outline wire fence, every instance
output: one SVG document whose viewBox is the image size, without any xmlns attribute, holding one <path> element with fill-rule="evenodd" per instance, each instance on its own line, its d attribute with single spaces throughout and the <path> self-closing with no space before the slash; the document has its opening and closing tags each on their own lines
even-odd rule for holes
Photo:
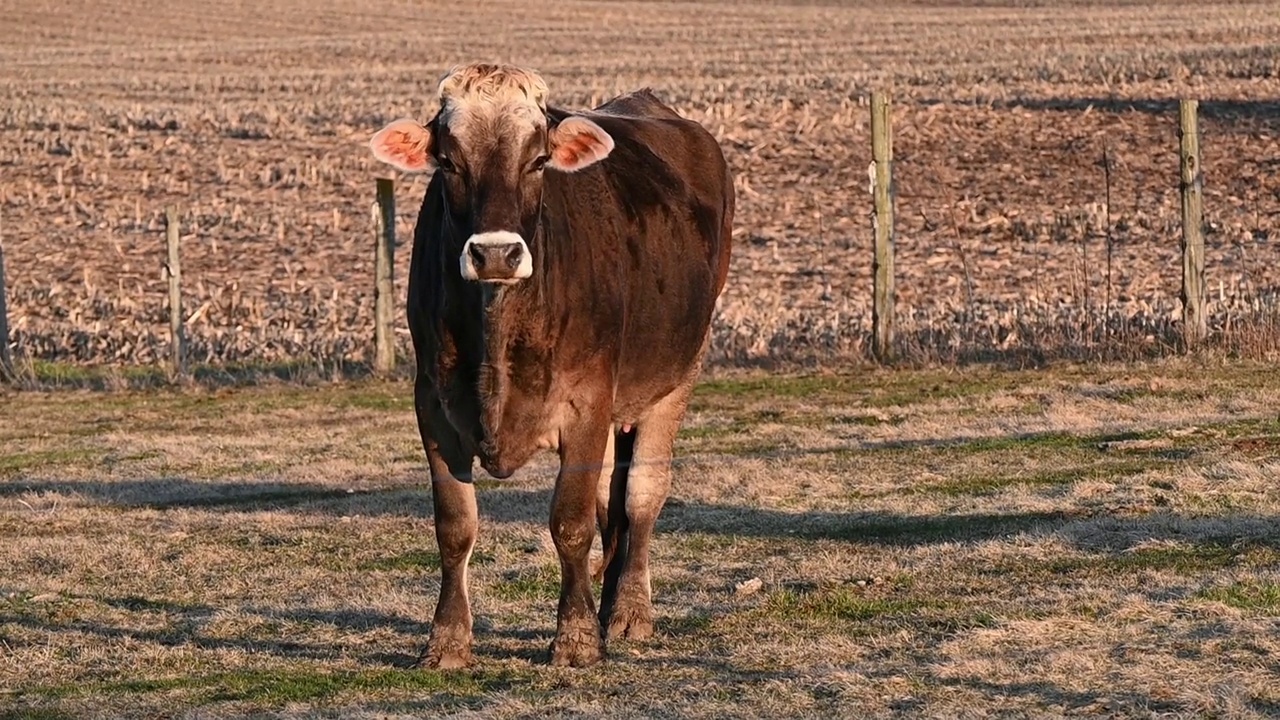
<svg viewBox="0 0 1280 720">
<path fill-rule="evenodd" d="M 1225 150 L 1217 142 L 1201 157 L 1198 103 L 1191 99 L 1150 108 L 1178 119 L 1164 152 L 1177 156 L 1182 173 L 1154 182 L 1125 164 L 1143 138 L 1119 126 L 1090 134 L 991 138 L 990 144 L 951 152 L 982 185 L 947 185 L 913 159 L 931 144 L 946 144 L 946 133 L 931 135 L 913 122 L 899 138 L 893 137 L 891 101 L 884 93 L 872 94 L 867 195 L 852 194 L 848 212 L 837 218 L 865 228 L 815 239 L 813 269 L 778 269 L 773 292 L 725 300 L 716 314 L 710 364 L 757 365 L 854 361 L 955 363 L 991 360 L 1038 362 L 1057 357 L 1104 359 L 1170 354 L 1208 346 L 1244 355 L 1268 356 L 1280 350 L 1280 304 L 1268 254 L 1280 213 L 1280 192 L 1268 186 L 1265 158 L 1255 162 L 1256 187 L 1240 196 L 1205 189 L 1204 177 Z M 374 276 L 356 295 L 374 302 L 343 300 L 353 289 L 331 288 L 326 302 L 318 283 L 268 291 L 278 294 L 257 299 L 232 287 L 209 292 L 198 272 L 176 273 L 197 209 L 166 208 L 163 231 L 168 299 L 139 297 L 105 305 L 97 320 L 85 321 L 53 289 L 23 288 L 23 304 L 45 303 L 61 321 L 55 330 L 23 316 L 11 325 L 5 299 L 16 281 L 6 283 L 3 217 L 0 230 L 0 378 L 13 382 L 76 374 L 47 364 L 151 367 L 166 377 L 235 375 L 243 367 L 312 365 L 338 372 L 396 372 L 398 361 L 411 356 L 394 274 L 398 217 L 393 181 L 380 178 L 371 209 Z M 1094 187 L 1058 187 L 1053 174 L 1062 163 L 1093 164 L 1098 182 Z M 1012 184 L 1044 189 L 1038 215 L 1002 203 L 1001 195 Z M 1221 207 L 1239 216 L 1242 202 L 1254 206 L 1252 227 L 1223 227 Z M 801 283 L 822 285 L 821 301 L 810 305 L 790 298 Z M 284 323 L 263 308 L 294 305 L 301 299 L 307 307 Z M 202 300 L 193 310 L 183 305 L 194 283 Z M 768 284 L 768 269 L 753 268 L 753 283 Z M 1210 102 L 1210 120 L 1232 110 Z M 1136 240 L 1150 237 L 1180 238 L 1164 245 Z M 168 324 L 137 321 L 138 317 L 166 317 Z M 1092 108 L 1066 108 L 1086 116 Z M 752 228 L 741 228 L 750 244 Z"/>
</svg>

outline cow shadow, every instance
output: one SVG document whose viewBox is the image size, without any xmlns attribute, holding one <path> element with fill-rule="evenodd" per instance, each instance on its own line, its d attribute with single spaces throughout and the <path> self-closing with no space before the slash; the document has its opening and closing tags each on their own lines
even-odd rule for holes
<svg viewBox="0 0 1280 720">
<path fill-rule="evenodd" d="M 117 597 L 68 598 L 83 602 L 92 601 L 133 614 L 163 613 L 168 622 L 162 627 L 139 628 L 123 627 L 100 621 L 79 619 L 63 620 L 32 613 L 0 611 L 0 624 L 9 624 L 41 632 L 85 634 L 116 642 L 124 641 L 153 644 L 173 648 L 193 647 L 204 650 L 228 650 L 254 654 L 267 654 L 283 658 L 320 661 L 354 656 L 361 664 L 383 666 L 409 666 L 418 656 L 406 653 L 358 652 L 369 645 L 360 641 L 320 643 L 297 642 L 283 637 L 213 634 L 206 627 L 229 608 L 132 595 Z M 425 642 L 431 624 L 407 616 L 364 609 L 272 608 L 247 606 L 235 609 L 246 616 L 264 621 L 330 625 L 344 634 L 387 629 Z"/>
<path fill-rule="evenodd" d="M 19 480 L 0 482 L 0 497 L 51 494 L 81 496 L 93 502 L 118 508 L 161 510 L 190 509 L 229 513 L 280 510 L 303 514 L 319 514 L 340 517 L 374 517 L 389 516 L 429 518 L 433 515 L 430 485 L 417 477 L 389 486 L 363 487 L 358 483 L 346 488 L 329 484 L 250 480 L 209 481 L 179 477 L 105 481 L 81 480 Z M 477 492 L 482 517 L 501 523 L 532 522 L 544 523 L 549 519 L 551 488 L 527 488 L 524 483 L 494 487 L 486 481 Z"/>
<path fill-rule="evenodd" d="M 911 547 L 950 543 L 975 543 L 1021 536 L 1054 536 L 1085 552 L 1121 552 L 1152 542 L 1176 542 L 1228 549 L 1246 544 L 1280 548 L 1280 515 L 1235 514 L 1227 516 L 1186 516 L 1163 511 L 1140 514 L 1114 514 L 1105 508 L 971 513 L 904 514 L 879 511 L 855 512 L 789 511 L 742 505 L 674 503 L 665 508 L 657 526 L 660 532 L 675 534 L 698 534 L 819 541 L 838 541 L 864 545 Z"/>
<path fill-rule="evenodd" d="M 1093 690 L 1080 690 L 1070 689 L 1051 681 L 1031 679 L 1017 681 L 1001 682 L 975 676 L 941 677 L 929 670 L 921 680 L 926 684 L 961 690 L 975 691 L 988 698 L 1017 698 L 1034 703 L 1041 708 L 1062 708 L 1074 713 L 1101 715 L 1123 711 L 1147 713 L 1172 713 L 1185 712 L 1190 709 L 1184 702 L 1161 700 L 1148 693 L 1121 687 Z M 905 698 L 891 702 L 893 711 L 910 714 L 927 711 L 924 701 L 914 698 Z M 868 675 L 886 680 L 894 679 L 897 675 L 872 670 Z"/>
<path fill-rule="evenodd" d="M 730 502 L 695 502 L 679 498 L 680 481 L 658 520 L 659 533 L 849 542 L 854 544 L 911 547 L 956 542 L 980 542 L 1019 535 L 1056 535 L 1084 551 L 1126 548 L 1145 541 L 1160 540 L 1224 544 L 1244 540 L 1280 544 L 1280 520 L 1276 516 L 1246 515 L 1186 517 L 1163 512 L 1115 516 L 1105 507 L 1064 507 L 1030 511 L 913 514 L 879 510 L 799 511 Z M 343 517 L 433 517 L 431 485 L 423 472 L 403 472 L 371 482 L 356 479 L 347 484 L 254 479 L 206 479 L 177 476 L 108 480 L 21 478 L 0 481 L 0 498 L 47 494 L 80 496 L 94 503 L 118 508 L 157 510 L 191 509 L 225 513 L 275 511 Z M 488 523 L 546 526 L 550 516 L 554 468 L 546 463 L 535 463 L 509 480 L 476 479 L 479 514 Z M 777 462 L 804 455 L 830 455 L 844 453 L 889 453 L 988 442 L 1059 442 L 1061 433 L 1039 432 L 972 436 L 940 435 L 910 440 L 851 440 L 825 447 L 780 450 L 755 456 Z M 1130 430 L 1073 436 L 1070 440 L 1083 445 L 1138 439 L 1142 436 Z M 708 464 L 742 457 L 678 456 L 677 464 Z"/>
<path fill-rule="evenodd" d="M 1055 535 L 1084 551 L 1122 550 L 1145 542 L 1162 540 L 1221 545 L 1249 541 L 1280 547 L 1280 517 L 1270 515 L 1184 516 L 1166 512 L 1114 515 L 1105 508 L 1069 508 L 1029 511 L 914 514 L 883 511 L 796 511 L 743 504 L 684 501 L 678 495 L 671 497 L 658 520 L 657 532 L 675 535 L 728 535 L 737 537 L 847 542 L 851 544 L 908 547 L 960 542 L 981 542 L 1021 535 Z M 275 510 L 340 517 L 433 517 L 430 483 L 409 483 L 371 488 L 265 481 L 204 481 L 180 477 L 115 481 L 61 480 L 23 480 L 0 483 L 0 497 L 50 493 L 78 495 L 116 508 L 161 510 L 196 509 L 217 512 L 250 512 Z M 481 519 L 492 523 L 545 525 L 549 519 L 553 491 L 548 478 L 481 483 L 476 492 Z M 870 444 L 865 449 L 906 449 L 945 444 L 947 440 L 932 440 Z"/>
<path fill-rule="evenodd" d="M 1040 708 L 1060 708 L 1082 713 L 1102 714 L 1123 709 L 1132 711 L 1176 713 L 1189 710 L 1185 702 L 1158 699 L 1149 693 L 1124 687 L 1077 690 L 1046 680 L 1028 679 L 1003 682 L 976 676 L 940 676 L 936 670 L 926 665 L 911 668 L 918 682 L 926 688 L 946 688 L 976 692 L 988 698 L 1016 698 L 1033 703 Z M 709 671 L 719 677 L 732 679 L 733 683 L 796 682 L 812 682 L 812 676 L 792 669 L 744 667 L 740 663 L 725 659 L 701 656 L 673 656 L 651 657 L 638 656 L 624 659 L 628 664 L 668 672 L 675 668 L 685 668 L 698 672 Z M 870 681 L 893 683 L 902 679 L 902 667 L 883 667 L 871 662 L 844 666 Z M 849 701 L 837 687 L 815 688 L 812 697 L 816 709 L 827 709 L 832 716 L 839 716 Z M 908 694 L 888 701 L 888 710 L 905 716 L 930 715 L 930 702 L 925 698 Z M 1277 706 L 1268 701 L 1255 698 L 1250 706 L 1262 712 Z"/>
</svg>

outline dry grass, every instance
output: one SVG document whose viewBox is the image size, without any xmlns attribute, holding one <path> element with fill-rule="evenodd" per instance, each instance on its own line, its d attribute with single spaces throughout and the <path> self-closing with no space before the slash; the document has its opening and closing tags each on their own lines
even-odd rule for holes
<svg viewBox="0 0 1280 720">
<path fill-rule="evenodd" d="M 21 393 L 0 398 L 0 717 L 406 717 L 441 714 L 484 717 L 619 716 L 677 717 L 866 715 L 976 716 L 1265 717 L 1280 710 L 1275 684 L 1280 593 L 1280 427 L 1275 412 L 1280 396 L 1268 365 L 1166 361 L 1142 365 L 1058 366 L 1042 372 L 936 371 L 776 377 L 741 372 L 713 377 L 701 386 L 680 442 L 674 495 L 660 520 L 654 578 L 659 637 L 648 643 L 613 644 L 607 664 L 584 672 L 549 668 L 544 658 L 554 627 L 557 569 L 545 523 L 553 465 L 546 455 L 509 482 L 481 482 L 482 537 L 473 562 L 478 667 L 458 675 L 404 669 L 426 640 L 437 578 L 429 496 L 407 385 L 397 382 L 136 393 Z"/>
<path fill-rule="evenodd" d="M 717 319 L 715 363 L 738 365 L 864 356 L 870 312 L 867 94 L 874 85 L 894 90 L 902 351 L 910 359 L 948 363 L 982 359 L 1146 357 L 1173 348 L 1178 304 L 1175 98 L 1202 99 L 1210 305 L 1215 342 L 1236 353 L 1262 358 L 1277 351 L 1277 184 L 1280 15 L 1271 2 L 1029 2 L 687 3 L 563 1 L 531 11 L 517 1 L 459 5 L 286 0 L 209 12 L 201 3 L 80 2 L 21 6 L 6 13 L 0 43 L 0 216 L 6 245 L 14 343 L 31 359 L 148 364 L 165 355 L 162 210 L 168 202 L 182 206 L 188 326 L 194 361 L 361 361 L 371 349 L 373 252 L 368 217 L 376 166 L 364 143 L 382 123 L 405 114 L 422 115 L 435 78 L 452 63 L 474 58 L 518 61 L 541 69 L 559 101 L 578 107 L 645 83 L 718 136 L 739 179 L 739 237 L 730 286 Z M 409 238 L 424 184 L 406 178 L 398 189 L 400 238 Z M 1100 164 L 1105 147 L 1113 165 L 1109 228 Z M 404 247 L 397 260 L 403 282 L 410 253 Z M 1104 260 L 1109 234 L 1114 258 L 1109 277 Z"/>
</svg>

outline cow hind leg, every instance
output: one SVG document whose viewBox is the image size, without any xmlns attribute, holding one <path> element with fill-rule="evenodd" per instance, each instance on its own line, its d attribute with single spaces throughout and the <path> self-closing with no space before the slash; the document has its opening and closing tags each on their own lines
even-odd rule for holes
<svg viewBox="0 0 1280 720">
<path fill-rule="evenodd" d="M 627 550 L 628 521 L 626 511 L 626 484 L 634 448 L 635 430 L 615 433 L 611 438 L 612 463 L 606 467 L 601 476 L 597 499 L 597 516 L 602 539 L 603 555 L 600 564 L 592 578 L 602 584 L 600 607 L 601 621 L 610 613 Z M 606 452 L 606 460 L 610 460 L 610 453 Z"/>
<path fill-rule="evenodd" d="M 625 486 L 625 512 L 627 519 L 626 550 L 607 611 L 600 619 L 607 630 L 607 638 L 645 639 L 653 635 L 653 611 L 649 563 L 651 542 L 657 518 L 668 496 L 671 484 L 671 465 L 674 441 L 694 384 L 689 382 L 658 402 L 637 425 L 632 459 Z"/>
</svg>

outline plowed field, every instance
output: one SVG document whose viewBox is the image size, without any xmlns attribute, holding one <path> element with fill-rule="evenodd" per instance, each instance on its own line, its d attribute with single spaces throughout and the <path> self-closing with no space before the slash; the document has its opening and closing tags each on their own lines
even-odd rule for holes
<svg viewBox="0 0 1280 720">
<path fill-rule="evenodd" d="M 194 361 L 362 359 L 372 350 L 372 240 L 369 213 L 374 178 L 386 171 L 369 156 L 366 139 L 385 122 L 403 115 L 426 116 L 436 78 L 453 63 L 486 58 L 527 64 L 545 75 L 557 104 L 583 107 L 644 84 L 718 135 L 738 177 L 738 240 L 731 279 L 717 325 L 715 360 L 736 362 L 861 354 L 870 316 L 869 92 L 877 86 L 893 91 L 898 213 L 899 307 L 903 344 L 944 354 L 970 345 L 1013 350 L 1087 341 L 1107 310 L 1112 325 L 1157 338 L 1177 312 L 1180 271 L 1176 100 L 1200 98 L 1211 314 L 1215 328 L 1260 313 L 1280 282 L 1280 11 L 1275 3 L 1126 2 L 754 4 L 566 1 L 534 7 L 523 2 L 383 4 L 375 10 L 353 0 L 163 5 L 108 1 L 10 4 L 0 25 L 0 233 L 4 242 L 13 342 L 27 358 L 150 364 L 165 353 L 163 207 L 176 202 L 183 210 L 185 304 Z M 408 242 L 425 183 L 407 176 L 398 184 L 398 235 Z M 410 253 L 406 243 L 396 258 L 401 293 Z"/>
</svg>

